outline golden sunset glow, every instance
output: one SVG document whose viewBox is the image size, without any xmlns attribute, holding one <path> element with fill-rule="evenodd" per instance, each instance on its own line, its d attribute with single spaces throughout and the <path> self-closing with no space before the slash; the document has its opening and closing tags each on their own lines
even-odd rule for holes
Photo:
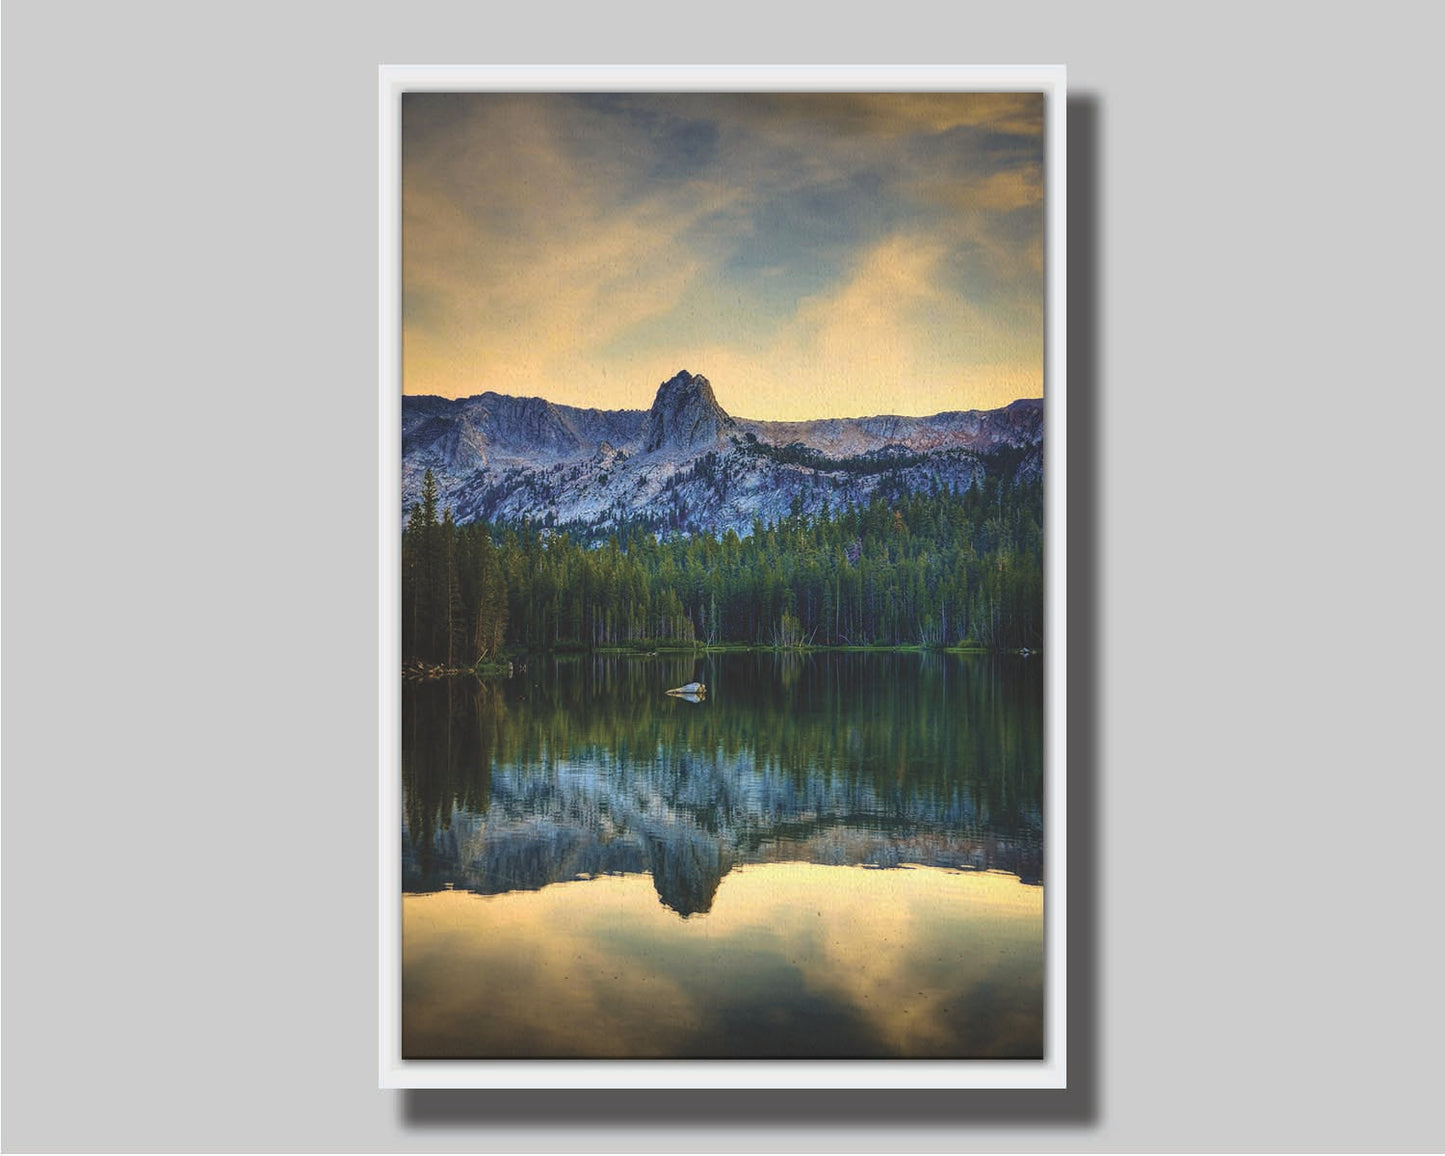
<svg viewBox="0 0 1445 1156">
<path fill-rule="evenodd" d="M 963 1042 L 963 1054 L 1030 1055 L 1042 1048 L 1043 890 L 1008 875 L 919 868 L 883 870 L 786 863 L 743 866 L 725 874 L 708 913 L 683 919 L 660 903 L 650 877 L 635 874 L 552 885 L 537 891 L 484 896 L 458 891 L 404 896 L 405 1036 L 419 1055 L 476 1054 L 481 1039 L 511 1055 L 687 1056 L 701 1039 L 747 1035 L 748 1024 L 727 1020 L 730 1008 L 761 1006 L 804 1003 L 818 1019 L 820 1055 L 828 1054 L 824 1031 L 897 1055 L 949 1054 Z"/>
<path fill-rule="evenodd" d="M 1043 394 L 1043 98 L 1035 94 L 407 94 L 403 101 L 403 390 L 455 397 L 493 391 L 606 409 L 647 408 L 659 383 L 683 368 L 708 376 L 724 409 L 739 416 L 777 420 L 994 407 Z"/>
</svg>

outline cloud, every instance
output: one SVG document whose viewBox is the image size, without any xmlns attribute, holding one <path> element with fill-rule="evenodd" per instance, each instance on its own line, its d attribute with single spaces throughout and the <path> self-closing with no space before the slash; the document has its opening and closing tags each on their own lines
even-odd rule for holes
<svg viewBox="0 0 1445 1156">
<path fill-rule="evenodd" d="M 628 140 L 605 149 L 605 134 L 584 131 L 586 115 L 564 104 L 517 100 L 495 107 L 407 159 L 403 203 L 404 291 L 404 370 L 408 388 L 442 393 L 544 391 L 561 375 L 585 371 L 595 349 L 635 325 L 672 307 L 686 284 L 702 270 L 701 258 L 682 238 L 701 219 L 724 211 L 735 193 L 705 179 L 635 191 L 627 179 Z M 597 156 L 595 164 L 581 164 L 580 143 Z"/>
<path fill-rule="evenodd" d="M 938 286 L 938 266 L 945 253 L 939 242 L 926 238 L 893 236 L 865 255 L 853 277 L 832 293 L 811 297 L 802 303 L 788 337 L 801 349 L 815 354 L 822 377 L 841 380 L 857 365 L 873 363 L 896 380 L 916 378 L 929 348 L 917 331 L 931 313 L 942 312 L 943 296 Z"/>
<path fill-rule="evenodd" d="M 800 420 L 822 415 L 855 416 L 885 412 L 924 414 L 952 409 L 991 408 L 1042 392 L 1042 340 L 1032 301 L 1026 297 L 1012 310 L 971 299 L 966 274 L 949 269 L 960 259 L 949 238 L 935 235 L 894 234 L 859 256 L 848 276 L 822 292 L 802 299 L 791 316 L 765 344 L 746 346 L 719 342 L 692 348 L 674 347 L 672 357 L 704 367 L 724 406 L 742 416 Z"/>
<path fill-rule="evenodd" d="M 647 405 L 653 386 L 684 364 L 712 376 L 725 404 L 751 417 L 807 417 L 841 412 L 890 391 L 901 412 L 999 403 L 1042 391 L 1042 99 L 1028 94 L 609 94 L 601 96 L 412 94 L 403 110 L 404 389 L 458 395 L 491 389 L 598 406 Z M 782 412 L 797 399 L 817 409 Z"/>
<path fill-rule="evenodd" d="M 973 178 L 931 178 L 921 182 L 921 196 L 948 210 L 971 212 L 987 211 L 1007 213 L 1042 206 L 1044 195 L 1041 169 L 1036 164 L 1022 167 L 998 170 Z"/>
<path fill-rule="evenodd" d="M 945 133 L 962 127 L 1033 137 L 1042 134 L 1043 95 L 1024 93 L 987 93 L 965 94 L 934 92 L 911 93 L 860 93 L 801 98 L 790 107 L 815 118 L 831 120 L 847 130 L 888 137 Z"/>
</svg>

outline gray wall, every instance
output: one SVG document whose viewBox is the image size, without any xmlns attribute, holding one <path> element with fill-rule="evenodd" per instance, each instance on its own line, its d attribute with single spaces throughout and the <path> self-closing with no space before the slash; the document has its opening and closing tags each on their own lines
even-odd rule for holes
<svg viewBox="0 0 1445 1156">
<path fill-rule="evenodd" d="M 1438 91 L 1429 74 L 1440 33 L 1412 3 L 1327 11 L 1306 5 L 890 5 L 866 20 L 794 16 L 775 3 L 517 8 L 471 4 L 10 3 L 3 14 L 4 1144 L 8 1150 L 770 1150 L 1440 1148 L 1445 1137 L 1436 1105 L 1442 1013 L 1435 821 L 1440 812 L 1436 441 L 1441 424 Z M 1075 1089 L 1065 1095 L 575 1094 L 408 1096 L 375 1090 L 375 69 L 377 64 L 600 60 L 1065 62 L 1073 101 L 1072 553 Z"/>
</svg>

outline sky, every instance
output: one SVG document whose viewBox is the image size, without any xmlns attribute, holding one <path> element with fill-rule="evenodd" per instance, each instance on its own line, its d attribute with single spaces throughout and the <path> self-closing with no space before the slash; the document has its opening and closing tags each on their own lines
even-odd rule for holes
<svg viewBox="0 0 1445 1156">
<path fill-rule="evenodd" d="M 1043 97 L 1038 94 L 595 94 L 407 93 L 402 112 L 403 392 L 458 397 L 492 391 L 606 409 L 649 407 L 659 384 L 682 369 L 707 376 L 723 409 L 738 416 L 775 421 L 993 407 L 1043 394 Z"/>
</svg>

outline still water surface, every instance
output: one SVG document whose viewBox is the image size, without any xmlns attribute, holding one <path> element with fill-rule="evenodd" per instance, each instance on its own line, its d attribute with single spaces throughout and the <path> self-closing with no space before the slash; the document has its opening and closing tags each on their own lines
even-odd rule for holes
<svg viewBox="0 0 1445 1156">
<path fill-rule="evenodd" d="M 822 653 L 532 659 L 513 679 L 407 685 L 403 695 L 403 1053 L 408 1057 L 1031 1057 L 1043 1054 L 1042 669 L 1037 657 Z M 709 685 L 701 703 L 669 698 L 662 691 L 696 679 Z"/>
</svg>

